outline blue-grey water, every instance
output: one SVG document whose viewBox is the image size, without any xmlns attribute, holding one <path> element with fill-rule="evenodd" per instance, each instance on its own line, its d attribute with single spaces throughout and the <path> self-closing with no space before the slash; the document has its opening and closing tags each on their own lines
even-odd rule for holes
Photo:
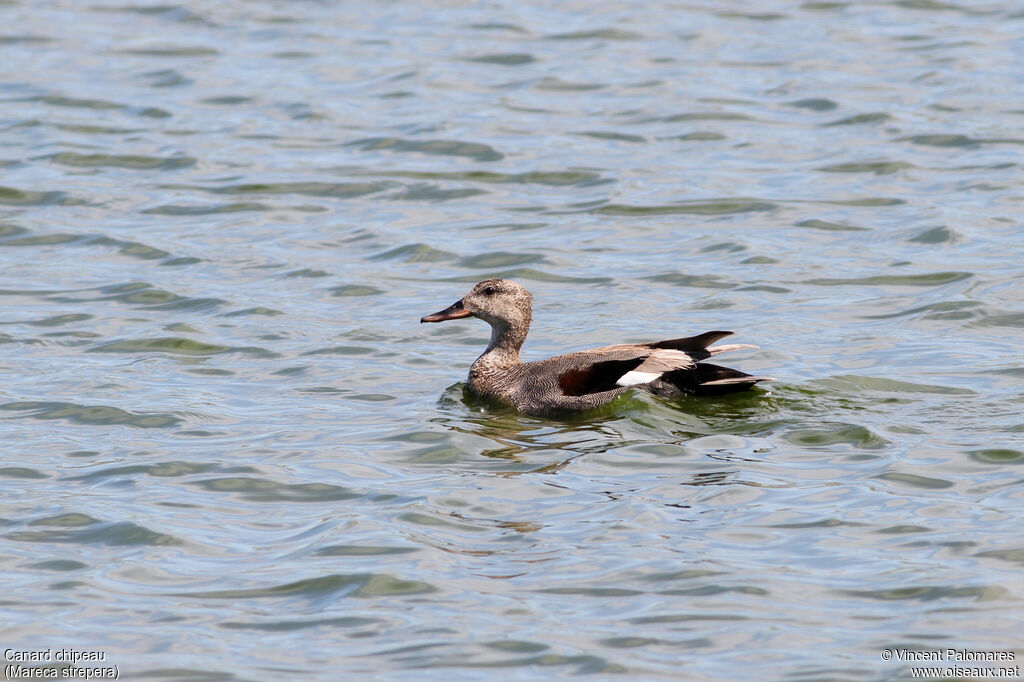
<svg viewBox="0 0 1024 682">
<path fill-rule="evenodd" d="M 586 675 L 635 680 L 895 680 L 910 677 L 909 663 L 882 660 L 883 649 L 1021 651 L 1024 628 L 1024 224 L 1024 15 L 1014 3 L 974 1 L 781 2 L 274 2 L 3 0 L 0 15 L 0 648 L 97 651 L 128 680 L 550 679 Z M 527 417 L 474 402 L 461 382 L 490 333 L 477 319 L 420 326 L 419 317 L 453 303 L 476 280 L 515 277 L 536 295 L 527 359 L 606 344 L 733 329 L 735 342 L 762 346 L 730 355 L 726 364 L 779 380 L 741 396 L 670 400 L 633 394 L 596 413 L 562 421 Z"/>
</svg>

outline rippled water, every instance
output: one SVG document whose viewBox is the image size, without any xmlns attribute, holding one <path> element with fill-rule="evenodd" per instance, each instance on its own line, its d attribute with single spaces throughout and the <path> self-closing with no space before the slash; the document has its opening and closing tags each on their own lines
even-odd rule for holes
<svg viewBox="0 0 1024 682">
<path fill-rule="evenodd" d="M 1024 13 L 988 2 L 697 2 L 656 6 L 599 3 L 77 2 L 0 1 L 0 369 L 2 645 L 102 651 L 125 679 L 535 679 L 599 673 L 622 679 L 840 680 L 903 679 L 908 666 L 879 658 L 882 648 L 1020 650 L 1024 503 L 1024 263 L 1021 72 Z M 714 399 L 664 400 L 638 394 L 574 420 L 543 420 L 485 408 L 464 394 L 462 380 L 489 333 L 478 320 L 419 326 L 418 317 L 454 302 L 475 280 L 500 275 L 524 282 L 537 300 L 527 359 L 591 346 L 730 329 L 763 349 L 733 354 L 728 365 L 780 378 L 766 390 Z"/>
</svg>

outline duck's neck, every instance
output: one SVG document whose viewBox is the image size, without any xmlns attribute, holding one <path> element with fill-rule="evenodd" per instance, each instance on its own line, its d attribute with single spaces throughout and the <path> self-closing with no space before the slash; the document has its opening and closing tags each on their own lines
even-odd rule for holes
<svg viewBox="0 0 1024 682">
<path fill-rule="evenodd" d="M 521 363 L 520 351 L 529 330 L 529 318 L 524 323 L 512 324 L 503 320 L 491 322 L 492 331 L 490 343 L 485 351 L 474 363 L 472 368 L 474 372 L 503 370 Z"/>
</svg>

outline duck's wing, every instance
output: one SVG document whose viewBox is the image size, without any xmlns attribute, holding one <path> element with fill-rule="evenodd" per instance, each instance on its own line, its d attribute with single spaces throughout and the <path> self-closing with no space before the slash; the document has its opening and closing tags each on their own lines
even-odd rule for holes
<svg viewBox="0 0 1024 682">
<path fill-rule="evenodd" d="M 671 380 L 671 384 L 718 385 L 724 388 L 729 385 L 751 385 L 764 377 L 752 377 L 741 372 L 715 366 L 698 365 L 699 361 L 727 351 L 758 348 L 750 344 L 710 345 L 733 333 L 729 331 L 710 331 L 696 336 L 665 340 L 641 344 L 627 344 L 607 346 L 553 358 L 540 364 L 552 363 L 546 370 L 557 372 L 559 388 L 564 395 L 573 396 L 589 395 L 625 387 L 648 384 L 660 380 Z"/>
<path fill-rule="evenodd" d="M 642 345 L 622 345 L 599 348 L 554 358 L 540 363 L 538 369 L 556 372 L 559 390 L 566 396 L 578 396 L 604 392 L 623 387 L 651 382 L 667 372 L 692 369 L 696 366 L 695 360 L 685 352 L 667 349 L 655 349 Z"/>
</svg>

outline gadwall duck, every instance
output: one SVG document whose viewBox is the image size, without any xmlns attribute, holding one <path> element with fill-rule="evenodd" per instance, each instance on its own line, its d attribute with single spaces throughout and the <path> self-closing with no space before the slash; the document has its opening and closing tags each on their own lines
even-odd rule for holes
<svg viewBox="0 0 1024 682">
<path fill-rule="evenodd" d="M 526 414 L 544 416 L 572 413 L 595 408 L 632 389 L 639 389 L 661 396 L 694 395 L 714 395 L 750 389 L 758 382 L 770 379 L 711 364 L 697 364 L 702 360 L 726 351 L 758 347 L 746 344 L 710 346 L 716 341 L 733 333 L 728 331 L 710 331 L 697 336 L 637 344 L 613 345 L 558 356 L 535 362 L 521 362 L 520 351 L 529 330 L 532 315 L 531 294 L 521 285 L 511 280 L 491 279 L 477 283 L 462 299 L 445 309 L 421 318 L 421 322 L 437 322 L 474 316 L 492 325 L 490 344 L 471 367 L 468 379 L 470 390 L 479 396 L 505 403 Z"/>
</svg>

